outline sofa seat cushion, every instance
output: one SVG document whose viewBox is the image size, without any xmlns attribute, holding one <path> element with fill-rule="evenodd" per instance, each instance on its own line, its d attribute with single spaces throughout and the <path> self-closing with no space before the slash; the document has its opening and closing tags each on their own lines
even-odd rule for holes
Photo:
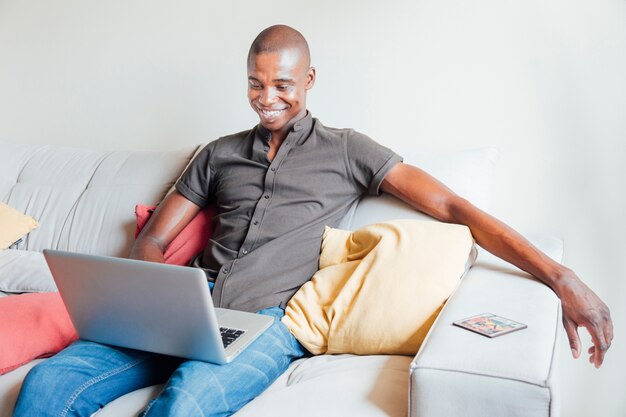
<svg viewBox="0 0 626 417">
<path fill-rule="evenodd" d="M 330 417 L 359 416 L 403 417 L 407 415 L 408 374 L 411 357 L 401 356 L 361 356 L 345 354 L 341 355 L 324 355 L 298 360 L 262 394 L 235 414 L 236 417 L 263 417 L 286 416 L 313 417 L 321 416 Z M 127 417 L 136 416 L 161 390 L 161 384 L 132 392 L 112 402 L 95 415 L 98 417 Z"/>
<path fill-rule="evenodd" d="M 408 369 L 411 357 L 383 355 L 361 356 L 345 354 L 317 356 L 296 362 L 265 392 L 237 413 L 236 417 L 295 416 L 304 417 L 323 416 L 327 417 L 340 416 L 377 416 L 398 417 L 407 415 Z"/>
<path fill-rule="evenodd" d="M 0 417 L 10 417 L 12 416 L 15 404 L 24 379 L 30 370 L 45 359 L 36 359 L 28 363 L 1 376 L 0 379 Z"/>
<path fill-rule="evenodd" d="M 57 291 L 56 287 L 42 253 L 33 251 L 17 250 L 5 250 L 0 252 L 0 291 L 8 293 L 41 292 L 50 292 Z"/>
</svg>

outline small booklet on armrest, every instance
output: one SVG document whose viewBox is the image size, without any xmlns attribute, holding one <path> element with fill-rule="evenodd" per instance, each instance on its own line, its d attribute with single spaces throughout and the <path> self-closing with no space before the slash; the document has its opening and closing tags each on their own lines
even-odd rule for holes
<svg viewBox="0 0 626 417">
<path fill-rule="evenodd" d="M 474 316 L 453 322 L 454 326 L 455 325 L 491 338 L 526 328 L 527 325 L 499 316 L 489 313 L 484 313 Z"/>
</svg>

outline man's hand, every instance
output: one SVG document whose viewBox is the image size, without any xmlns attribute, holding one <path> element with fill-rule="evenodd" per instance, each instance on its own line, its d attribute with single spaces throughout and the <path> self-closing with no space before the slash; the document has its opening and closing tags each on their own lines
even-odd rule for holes
<svg viewBox="0 0 626 417">
<path fill-rule="evenodd" d="M 589 362 L 598 368 L 602 365 L 605 355 L 611 344 L 613 337 L 613 326 L 609 310 L 605 303 L 572 272 L 568 272 L 553 288 L 561 300 L 563 313 L 563 322 L 574 358 L 578 358 L 581 353 L 581 344 L 578 332 L 578 327 L 585 327 L 591 335 L 593 346 L 588 349 L 589 356 Z"/>
</svg>

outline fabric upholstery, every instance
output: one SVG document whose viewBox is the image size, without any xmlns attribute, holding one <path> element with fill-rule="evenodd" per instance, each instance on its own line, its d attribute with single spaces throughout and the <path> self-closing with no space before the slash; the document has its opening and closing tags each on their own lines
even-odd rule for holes
<svg viewBox="0 0 626 417">
<path fill-rule="evenodd" d="M 35 365 L 43 361 L 45 359 L 35 359 L 12 371 L 0 376 L 0 417 L 11 417 L 18 394 L 25 376 Z"/>
<path fill-rule="evenodd" d="M 47 264 L 41 252 L 18 250 L 6 250 L 0 252 L 0 291 L 11 293 L 38 292 L 49 292 L 56 291 L 57 289 Z"/>
<path fill-rule="evenodd" d="M 553 416 L 556 411 L 554 402 L 558 397 L 558 379 L 555 375 L 558 347 L 562 330 L 559 300 L 549 287 L 480 248 L 477 261 L 447 303 L 411 365 L 411 393 L 410 416 L 442 417 L 451 415 L 476 416 L 492 415 L 533 416 Z M 491 339 L 452 325 L 453 321 L 485 312 L 491 312 L 526 324 L 528 328 Z M 562 243 L 558 238 L 531 238 L 531 242 L 549 256 L 558 261 L 562 258 Z"/>
<path fill-rule="evenodd" d="M 410 149 L 403 153 L 404 162 L 418 167 L 433 176 L 459 195 L 465 198 L 478 207 L 486 211 L 490 210 L 495 167 L 499 157 L 499 151 L 494 148 L 479 149 L 440 153 L 421 153 Z M 415 210 L 407 204 L 389 194 L 384 194 L 378 198 L 370 196 L 363 197 L 355 208 L 349 221 L 343 222 L 342 227 L 354 230 L 371 223 L 399 219 L 434 220 L 433 218 Z"/>
<path fill-rule="evenodd" d="M 27 239 L 16 248 L 20 249 L 40 251 L 47 248 L 102 255 L 127 256 L 132 241 L 135 224 L 133 211 L 137 200 L 153 205 L 160 201 L 189 160 L 196 147 L 184 150 L 164 152 L 114 151 L 92 150 L 54 146 L 19 145 L 0 143 L 0 201 L 5 203 L 37 219 L 42 225 L 31 233 Z"/>
<path fill-rule="evenodd" d="M 407 368 L 411 357 L 387 355 L 375 355 L 359 356 L 347 355 L 323 355 L 297 362 L 262 395 L 235 414 L 236 417 L 270 417 L 274 416 L 325 417 L 364 416 L 371 417 L 403 417 L 407 415 Z"/>
</svg>

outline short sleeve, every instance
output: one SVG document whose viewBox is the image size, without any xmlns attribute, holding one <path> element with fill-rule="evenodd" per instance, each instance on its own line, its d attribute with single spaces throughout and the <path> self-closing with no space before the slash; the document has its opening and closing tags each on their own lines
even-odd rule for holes
<svg viewBox="0 0 626 417">
<path fill-rule="evenodd" d="M 208 144 L 191 162 L 175 185 L 176 190 L 182 194 L 186 198 L 195 204 L 201 207 L 205 207 L 212 198 L 211 193 L 213 176 L 212 174 L 211 157 L 214 151 L 216 141 Z"/>
<path fill-rule="evenodd" d="M 390 169 L 403 160 L 403 158 L 390 149 L 381 145 L 372 139 L 365 135 L 351 130 L 346 139 L 346 151 L 349 168 L 355 181 L 364 188 L 367 189 L 369 194 L 376 195 L 380 194 L 380 185 Z"/>
</svg>

